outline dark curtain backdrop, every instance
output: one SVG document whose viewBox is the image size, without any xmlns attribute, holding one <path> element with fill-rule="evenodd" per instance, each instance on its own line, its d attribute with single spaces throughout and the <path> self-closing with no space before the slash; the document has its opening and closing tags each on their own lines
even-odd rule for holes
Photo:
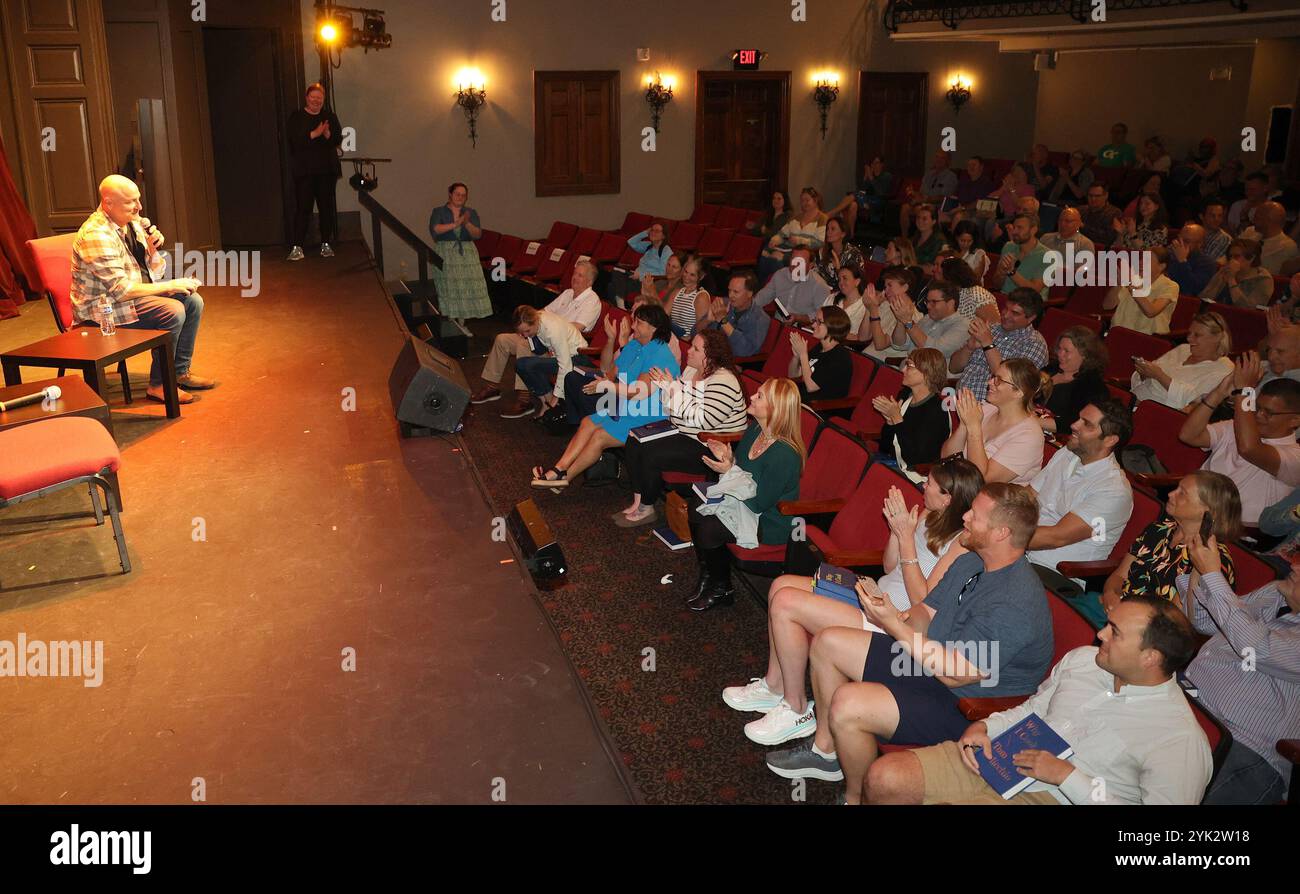
<svg viewBox="0 0 1300 894">
<path fill-rule="evenodd" d="M 27 300 L 36 298 L 41 288 L 39 274 L 24 242 L 37 236 L 36 226 L 14 182 L 2 141 L 0 144 L 0 320 L 19 316 L 18 307 Z"/>
</svg>

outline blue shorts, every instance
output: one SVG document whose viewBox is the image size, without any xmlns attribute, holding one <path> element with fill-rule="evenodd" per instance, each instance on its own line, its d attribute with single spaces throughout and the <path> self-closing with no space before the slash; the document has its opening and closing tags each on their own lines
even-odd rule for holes
<svg viewBox="0 0 1300 894">
<path fill-rule="evenodd" d="M 898 707 L 899 722 L 893 736 L 886 740 L 893 744 L 926 746 L 960 738 L 970 724 L 958 708 L 958 695 L 934 676 L 916 672 L 916 665 L 912 658 L 906 655 L 890 635 L 873 632 L 863 671 L 862 682 L 875 682 L 887 686 Z M 895 663 L 911 673 L 906 675 L 894 673 Z"/>
</svg>

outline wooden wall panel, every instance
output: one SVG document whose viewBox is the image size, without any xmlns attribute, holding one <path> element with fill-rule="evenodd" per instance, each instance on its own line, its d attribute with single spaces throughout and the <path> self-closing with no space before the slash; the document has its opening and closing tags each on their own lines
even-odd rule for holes
<svg viewBox="0 0 1300 894">
<path fill-rule="evenodd" d="M 112 100 L 107 91 L 106 48 L 99 0 L 14 0 L 1 4 L 6 75 L 12 109 L 13 143 L 9 151 L 38 230 L 43 234 L 75 230 L 98 204 L 97 181 L 114 170 Z M 54 127 L 54 152 L 43 148 L 43 128 Z"/>
</svg>

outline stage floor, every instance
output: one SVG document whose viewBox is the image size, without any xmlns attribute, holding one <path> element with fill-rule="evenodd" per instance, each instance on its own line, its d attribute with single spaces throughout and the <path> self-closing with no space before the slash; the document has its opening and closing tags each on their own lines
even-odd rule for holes
<svg viewBox="0 0 1300 894">
<path fill-rule="evenodd" d="M 204 289 L 206 308 L 193 370 L 223 383 L 172 420 L 143 396 L 148 361 L 130 363 L 137 403 L 124 409 L 117 383 L 110 401 L 123 458 L 124 526 L 135 570 L 121 576 L 109 527 L 95 528 L 85 492 L 68 492 L 0 511 L 0 641 L 103 641 L 102 685 L 86 686 L 82 678 L 0 677 L 0 803 L 189 803 L 200 789 L 208 803 L 493 803 L 627 803 L 636 799 L 510 546 L 493 539 L 493 516 L 455 439 L 399 440 L 387 392 L 388 371 L 401 343 L 400 329 L 360 243 L 340 245 L 338 258 L 287 264 L 279 251 L 262 256 L 262 295 L 242 299 L 235 288 Z M 47 305 L 29 302 L 20 319 L 0 322 L 0 351 L 55 333 Z"/>
</svg>

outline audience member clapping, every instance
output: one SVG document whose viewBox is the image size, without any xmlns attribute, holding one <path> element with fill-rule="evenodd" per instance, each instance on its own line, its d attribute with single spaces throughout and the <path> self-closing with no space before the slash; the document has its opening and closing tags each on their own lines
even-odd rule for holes
<svg viewBox="0 0 1300 894">
<path fill-rule="evenodd" d="M 1013 359 L 1001 364 L 997 373 L 990 377 L 987 387 L 987 398 L 982 403 L 966 388 L 958 393 L 956 408 L 961 424 L 941 449 L 944 456 L 960 452 L 975 464 L 987 481 L 1029 484 L 1042 468 L 1044 451 L 1042 430 L 1031 409 L 1038 395 L 1049 392 L 1051 379 L 1026 359 Z"/>
</svg>

